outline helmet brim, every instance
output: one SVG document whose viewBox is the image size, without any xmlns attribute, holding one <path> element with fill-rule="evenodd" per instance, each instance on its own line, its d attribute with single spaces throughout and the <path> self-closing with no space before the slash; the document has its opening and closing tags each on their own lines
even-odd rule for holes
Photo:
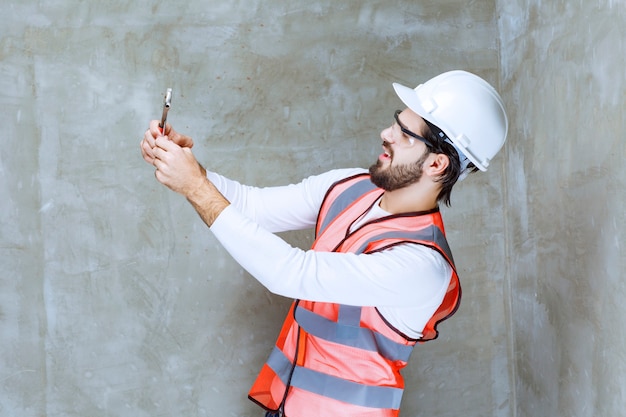
<svg viewBox="0 0 626 417">
<path fill-rule="evenodd" d="M 415 89 L 408 87 L 398 83 L 393 83 L 393 87 L 396 93 L 401 100 L 407 107 L 420 116 L 425 119 L 432 123 L 428 116 L 429 112 L 424 109 L 419 100 Z"/>
</svg>

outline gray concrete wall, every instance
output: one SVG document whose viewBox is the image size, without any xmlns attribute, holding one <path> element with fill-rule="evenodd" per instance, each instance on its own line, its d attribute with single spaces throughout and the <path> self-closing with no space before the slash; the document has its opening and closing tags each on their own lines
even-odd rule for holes
<svg viewBox="0 0 626 417">
<path fill-rule="evenodd" d="M 515 359 L 512 363 L 515 376 L 516 409 L 518 417 L 553 416 L 624 416 L 626 400 L 625 298 L 626 286 L 624 282 L 625 186 L 626 128 L 624 118 L 626 87 L 624 60 L 626 53 L 626 9 L 623 1 L 559 1 L 499 0 L 502 67 L 502 82 L 512 121 L 512 132 L 506 155 L 507 258 L 510 283 Z"/>
<path fill-rule="evenodd" d="M 448 69 L 472 70 L 498 85 L 500 75 L 496 7 L 494 0 L 464 1 L 299 1 L 295 2 L 225 1 L 37 1 L 1 2 L 5 17 L 0 35 L 0 353 L 0 415 L 25 417 L 96 416 L 256 416 L 260 411 L 246 399 L 247 390 L 274 341 L 289 301 L 272 295 L 241 270 L 219 246 L 184 199 L 158 186 L 137 147 L 149 120 L 158 117 L 165 87 L 175 88 L 170 122 L 196 139 L 195 155 L 210 168 L 247 183 L 262 185 L 286 183 L 335 167 L 369 165 L 380 151 L 379 131 L 391 122 L 392 112 L 401 105 L 391 89 L 392 80 L 412 85 Z M 514 139 L 526 139 L 512 146 L 507 154 L 530 178 L 504 169 L 504 156 L 495 161 L 489 174 L 467 180 L 453 195 L 453 208 L 445 211 L 447 226 L 464 285 L 463 304 L 456 318 L 442 325 L 440 340 L 418 347 L 408 370 L 403 416 L 511 416 L 513 411 L 507 283 L 519 294 L 513 322 L 520 329 L 520 317 L 532 320 L 533 285 L 506 281 L 505 197 L 509 220 L 525 226 L 547 226 L 541 239 L 512 240 L 513 247 L 538 243 L 561 254 L 556 224 L 546 224 L 548 202 L 567 212 L 569 221 L 584 213 L 583 191 L 594 193 L 595 227 L 568 227 L 568 240 L 589 263 L 571 265 L 540 251 L 543 265 L 570 271 L 579 266 L 602 267 L 605 251 L 586 247 L 584 231 L 613 238 L 599 242 L 616 257 L 615 232 L 624 229 L 616 204 L 621 177 L 612 176 L 604 157 L 617 164 L 624 149 L 615 132 L 623 92 L 601 82 L 602 96 L 576 104 L 581 112 L 571 120 L 559 100 L 563 91 L 576 101 L 580 92 L 558 77 L 550 101 L 539 108 L 530 104 L 542 101 L 520 87 L 536 88 L 541 69 L 536 63 L 529 74 L 514 64 L 516 55 L 504 57 L 507 91 L 516 123 L 529 111 L 538 118 L 550 110 L 560 122 L 560 137 L 572 137 L 571 154 L 592 137 L 601 137 L 613 146 L 584 149 L 594 157 L 578 166 L 564 153 L 540 191 L 561 191 L 535 206 L 527 198 L 540 195 L 522 186 L 543 179 L 532 167 L 553 155 L 541 143 L 561 144 L 557 137 L 524 122 L 514 129 Z M 567 327 L 571 340 L 517 340 L 518 350 L 538 356 L 537 350 L 584 338 L 589 327 Z M 592 323 L 577 309 L 578 324 L 605 326 L 597 335 L 605 344 L 617 338 L 600 318 L 616 307 L 586 304 L 598 312 Z M 529 274 L 556 304 L 552 318 L 572 319 L 557 307 L 572 305 L 555 291 L 547 277 Z M 610 289 L 559 276 L 554 284 L 568 285 L 581 303 L 590 288 L 599 296 Z M 295 245 L 308 246 L 311 233 L 286 234 Z M 597 30 L 592 34 L 605 41 L 620 33 L 618 27 Z M 513 261 L 533 259 L 538 253 L 512 250 Z M 575 136 L 580 120 L 592 136 Z M 522 375 L 533 376 L 522 360 L 516 363 Z M 603 192 L 604 178 L 614 190 L 609 200 Z M 505 194 L 506 173 L 516 189 Z M 563 175 L 562 170 L 584 174 L 582 178 Z M 542 134 L 532 141 L 524 137 L 530 131 Z M 601 109 L 612 109 L 613 116 L 605 117 Z M 524 214 L 541 214 L 532 222 Z"/>
</svg>

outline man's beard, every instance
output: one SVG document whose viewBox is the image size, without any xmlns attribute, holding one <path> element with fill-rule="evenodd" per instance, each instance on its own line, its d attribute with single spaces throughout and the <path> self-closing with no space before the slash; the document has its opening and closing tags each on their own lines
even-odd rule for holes
<svg viewBox="0 0 626 417">
<path fill-rule="evenodd" d="M 429 154 L 426 150 L 419 160 L 411 164 L 399 165 L 393 165 L 393 159 L 390 166 L 383 170 L 383 164 L 380 159 L 369 168 L 372 183 L 378 187 L 386 191 L 392 191 L 400 189 L 415 183 L 419 181 L 423 173 L 423 165 Z"/>
</svg>

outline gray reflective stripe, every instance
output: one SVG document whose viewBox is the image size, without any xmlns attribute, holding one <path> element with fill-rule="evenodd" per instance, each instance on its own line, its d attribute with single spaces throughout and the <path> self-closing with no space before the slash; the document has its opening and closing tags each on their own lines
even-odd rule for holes
<svg viewBox="0 0 626 417">
<path fill-rule="evenodd" d="M 403 390 L 400 388 L 366 385 L 346 380 L 301 367 L 296 367 L 291 382 L 292 386 L 320 395 L 354 405 L 373 408 L 392 409 L 399 409 L 401 401 Z"/>
<path fill-rule="evenodd" d="M 364 252 L 366 248 L 371 242 L 387 239 L 405 239 L 426 241 L 433 242 L 438 245 L 451 262 L 453 262 L 452 254 L 447 241 L 443 233 L 438 227 L 432 225 L 428 227 L 417 231 L 407 232 L 393 231 L 374 236 L 363 243 L 355 253 L 359 254 Z"/>
<path fill-rule="evenodd" d="M 318 337 L 325 340 L 373 352 L 377 352 L 385 358 L 392 361 L 397 360 L 407 362 L 413 349 L 413 345 L 405 345 L 394 341 L 381 334 L 366 328 L 334 322 L 301 307 L 297 307 L 295 314 L 296 320 L 301 327 L 311 335 Z"/>
<path fill-rule="evenodd" d="M 293 364 L 278 347 L 275 346 L 272 351 L 266 363 L 277 375 L 285 385 L 288 385 L 290 375 Z"/>
<path fill-rule="evenodd" d="M 320 228 L 318 235 L 322 233 L 326 228 L 343 210 L 357 198 L 370 191 L 376 188 L 374 184 L 367 180 L 362 180 L 342 192 L 331 205 L 327 213 L 324 217 L 323 222 Z"/>
<path fill-rule="evenodd" d="M 340 305 L 338 316 L 338 322 L 347 325 L 360 326 L 360 321 L 362 308 L 358 306 L 354 306 Z"/>
</svg>

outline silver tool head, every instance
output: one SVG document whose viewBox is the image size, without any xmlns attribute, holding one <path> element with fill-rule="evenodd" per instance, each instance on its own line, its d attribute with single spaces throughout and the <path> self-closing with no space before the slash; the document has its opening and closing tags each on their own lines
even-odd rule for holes
<svg viewBox="0 0 626 417">
<path fill-rule="evenodd" d="M 172 92 L 172 88 L 168 88 L 165 95 L 164 99 L 163 110 L 161 121 L 159 125 L 159 127 L 163 129 L 161 133 L 165 134 L 165 131 L 167 116 L 168 111 L 171 105 Z"/>
<path fill-rule="evenodd" d="M 172 88 L 168 88 L 166 92 L 166 94 L 164 98 L 164 107 L 169 108 L 171 105 L 172 92 Z"/>
</svg>

